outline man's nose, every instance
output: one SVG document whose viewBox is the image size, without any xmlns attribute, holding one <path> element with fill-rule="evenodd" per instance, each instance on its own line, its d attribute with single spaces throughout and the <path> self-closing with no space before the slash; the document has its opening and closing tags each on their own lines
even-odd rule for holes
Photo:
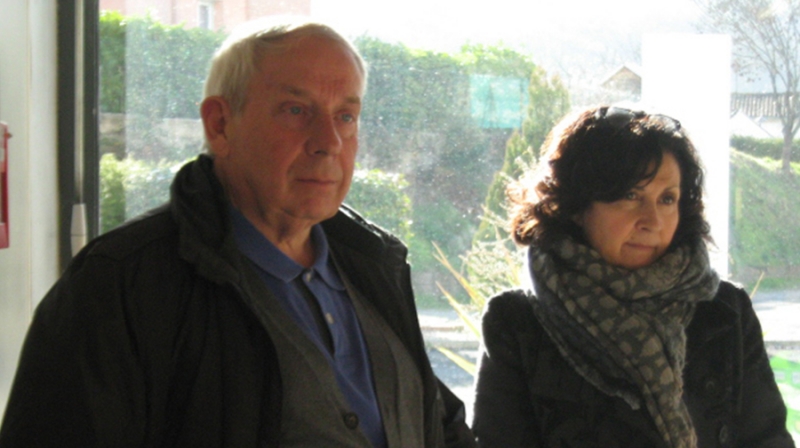
<svg viewBox="0 0 800 448">
<path fill-rule="evenodd" d="M 341 151 L 342 145 L 342 138 L 334 117 L 326 115 L 318 115 L 313 121 L 311 138 L 309 139 L 308 148 L 309 154 L 318 154 L 322 153 L 330 155 L 336 155 Z"/>
</svg>

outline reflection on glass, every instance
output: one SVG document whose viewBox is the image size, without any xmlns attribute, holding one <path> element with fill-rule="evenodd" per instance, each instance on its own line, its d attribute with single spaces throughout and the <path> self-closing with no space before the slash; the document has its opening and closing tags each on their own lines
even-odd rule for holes
<svg viewBox="0 0 800 448">
<path fill-rule="evenodd" d="M 419 308 L 434 311 L 421 322 L 441 330 L 464 326 L 459 318 L 436 318 L 452 314 L 442 291 L 452 294 L 475 321 L 483 298 L 516 283 L 520 257 L 502 227 L 504 184 L 538 159 L 538 149 L 550 127 L 569 109 L 608 101 L 633 106 L 640 102 L 648 71 L 641 57 L 643 35 L 650 33 L 690 33 L 723 25 L 725 17 L 710 17 L 692 0 L 643 4 L 633 0 L 538 2 L 503 0 L 473 4 L 453 0 L 385 2 L 363 0 L 254 2 L 220 0 L 214 2 L 179 0 L 166 9 L 157 1 L 102 0 L 100 26 L 101 225 L 104 231 L 166 200 L 169 183 L 176 168 L 202 150 L 202 133 L 197 110 L 208 60 L 229 29 L 243 21 L 274 13 L 308 14 L 331 23 L 353 38 L 370 66 L 368 93 L 362 117 L 359 166 L 348 202 L 377 223 L 396 232 L 409 244 Z M 730 276 L 751 291 L 781 388 L 791 409 L 789 427 L 800 433 L 800 360 L 794 317 L 800 315 L 800 218 L 796 177 L 786 175 L 785 153 L 776 92 L 762 69 L 751 65 L 746 75 L 730 74 L 730 108 L 725 108 L 731 132 L 727 266 Z M 456 352 L 453 358 L 468 370 L 477 350 L 477 336 L 466 331 L 456 344 L 431 331 L 425 337 Z M 471 376 L 433 350 L 434 362 L 466 401 L 471 401 Z M 471 299 L 457 280 L 458 274 L 472 287 Z M 691 83 L 693 66 L 686 64 L 686 82 Z M 732 53 L 735 66 L 742 51 L 737 46 Z M 702 113 L 692 126 L 705 126 Z M 702 112 L 706 104 L 691 104 Z"/>
</svg>

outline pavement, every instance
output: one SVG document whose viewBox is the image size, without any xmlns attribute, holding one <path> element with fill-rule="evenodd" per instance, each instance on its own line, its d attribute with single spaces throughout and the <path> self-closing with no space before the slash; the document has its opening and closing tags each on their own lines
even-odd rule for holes
<svg viewBox="0 0 800 448">
<path fill-rule="evenodd" d="M 420 310 L 418 314 L 420 325 L 426 344 L 434 346 L 443 346 L 451 350 L 472 349 L 477 349 L 479 345 L 478 336 L 473 333 L 453 309 L 432 309 L 428 310 Z M 480 316 L 474 316 L 474 322 L 480 326 Z"/>
<path fill-rule="evenodd" d="M 419 310 L 418 317 L 427 348 L 427 353 L 435 373 L 451 390 L 457 396 L 464 402 L 467 415 L 467 422 L 471 422 L 474 399 L 474 375 L 445 355 L 441 349 L 445 349 L 469 364 L 476 365 L 479 351 L 479 341 L 477 336 L 469 329 L 453 309 L 431 309 L 429 310 Z M 479 324 L 479 315 L 474 320 Z"/>
<path fill-rule="evenodd" d="M 789 290 L 785 291 L 757 291 L 752 297 L 753 305 L 762 327 L 765 341 L 768 345 L 789 347 L 800 351 L 800 290 Z M 479 343 L 477 336 L 467 328 L 463 320 L 451 309 L 430 309 L 419 311 L 419 319 L 422 332 L 427 344 L 433 346 L 443 346 L 451 350 L 478 349 Z M 474 322 L 480 325 L 480 316 L 474 316 Z"/>
<path fill-rule="evenodd" d="M 752 297 L 754 309 L 758 317 L 762 327 L 765 344 L 769 353 L 780 353 L 795 361 L 800 362 L 800 290 L 789 290 L 785 291 L 757 291 Z"/>
</svg>

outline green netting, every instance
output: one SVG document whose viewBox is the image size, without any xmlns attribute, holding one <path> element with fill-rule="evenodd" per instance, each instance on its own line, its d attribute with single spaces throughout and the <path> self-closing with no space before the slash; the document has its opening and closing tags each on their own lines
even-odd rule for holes
<svg viewBox="0 0 800 448">
<path fill-rule="evenodd" d="M 515 129 L 520 127 L 527 107 L 527 81 L 521 78 L 504 77 L 487 75 L 470 75 L 470 84 L 471 115 L 479 124 L 483 128 L 498 128 Z"/>
</svg>

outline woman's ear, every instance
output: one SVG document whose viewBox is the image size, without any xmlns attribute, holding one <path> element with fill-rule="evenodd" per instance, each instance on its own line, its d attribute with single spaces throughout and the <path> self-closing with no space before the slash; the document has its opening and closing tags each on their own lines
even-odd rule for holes
<svg viewBox="0 0 800 448">
<path fill-rule="evenodd" d="M 222 96 L 211 96 L 204 99 L 200 107 L 200 113 L 202 120 L 206 139 L 210 152 L 216 157 L 225 157 L 229 151 L 228 138 L 229 125 L 231 121 L 232 116 L 228 102 Z"/>
</svg>

